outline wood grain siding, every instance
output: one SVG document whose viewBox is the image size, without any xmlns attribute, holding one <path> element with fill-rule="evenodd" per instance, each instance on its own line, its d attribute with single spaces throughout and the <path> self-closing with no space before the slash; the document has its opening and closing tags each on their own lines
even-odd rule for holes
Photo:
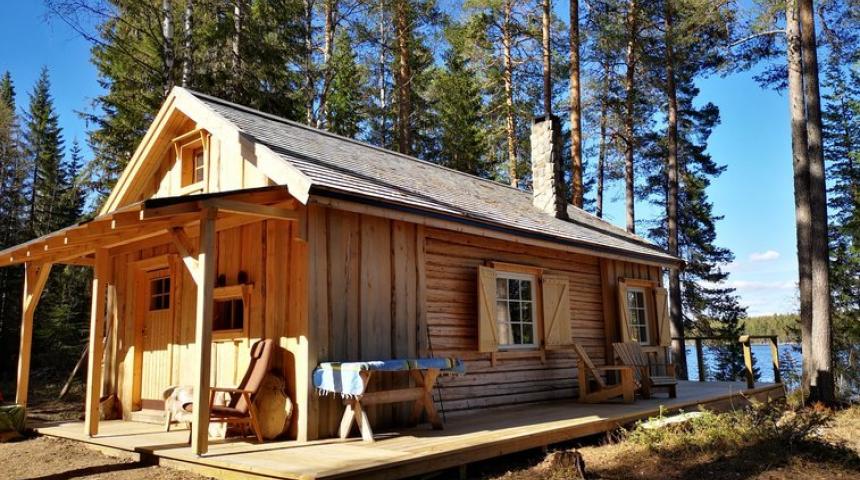
<svg viewBox="0 0 860 480">
<path fill-rule="evenodd" d="M 222 276 L 226 285 L 238 284 L 241 271 L 252 286 L 248 318 L 243 319 L 247 324 L 247 335 L 239 334 L 230 338 L 219 338 L 213 341 L 211 369 L 213 384 L 220 386 L 236 386 L 247 368 L 251 345 L 260 338 L 279 338 L 287 334 L 287 289 L 289 278 L 289 241 L 291 228 L 289 222 L 261 221 L 218 232 L 216 240 L 216 257 L 217 275 Z M 140 406 L 142 381 L 151 389 L 160 390 L 171 385 L 190 385 L 194 382 L 196 359 L 193 351 L 196 285 L 180 259 L 174 257 L 170 262 L 172 271 L 172 315 L 169 331 L 164 332 L 170 359 L 164 378 L 141 378 L 145 344 L 141 342 L 142 326 L 140 314 L 146 305 L 140 303 L 146 301 L 140 293 L 146 290 L 135 270 L 149 259 L 177 254 L 172 243 L 121 252 L 111 257 L 117 294 L 117 339 L 115 371 L 108 374 L 116 377 L 115 389 L 121 401 L 125 417 Z M 283 359 L 276 356 L 275 367 L 283 367 Z"/>
<path fill-rule="evenodd" d="M 663 284 L 661 269 L 657 267 L 616 260 L 600 259 L 600 265 L 601 275 L 603 279 L 603 315 L 605 319 L 605 347 L 608 352 L 612 352 L 611 343 L 622 341 L 618 321 L 618 312 L 617 287 L 619 278 L 646 280 L 655 282 L 659 285 Z"/>
<path fill-rule="evenodd" d="M 584 346 L 596 364 L 606 364 L 605 330 L 600 262 L 596 257 L 544 249 L 447 231 L 427 228 L 425 237 L 426 307 L 430 349 L 435 356 L 455 356 L 465 360 L 468 374 L 462 377 L 441 378 L 441 407 L 451 412 L 574 396 L 576 373 L 576 360 L 571 351 L 548 351 L 543 363 L 539 353 L 517 353 L 513 359 L 506 353 L 498 354 L 497 366 L 491 366 L 490 354 L 477 352 L 477 267 L 491 261 L 528 265 L 553 271 L 567 278 L 570 286 L 571 332 L 574 340 Z"/>
<path fill-rule="evenodd" d="M 377 360 L 415 357 L 417 353 L 418 284 L 417 275 L 417 225 L 313 205 L 308 209 L 308 234 L 311 263 L 310 320 L 318 339 L 318 358 L 319 362 L 334 361 Z M 335 435 L 343 409 L 341 398 L 325 397 L 319 399 L 319 433 L 322 438 Z M 380 405 L 367 409 L 375 427 L 400 423 L 408 417 L 408 406 Z M 377 385 L 381 387 L 402 386 L 409 381 L 396 375 L 380 375 Z"/>
</svg>

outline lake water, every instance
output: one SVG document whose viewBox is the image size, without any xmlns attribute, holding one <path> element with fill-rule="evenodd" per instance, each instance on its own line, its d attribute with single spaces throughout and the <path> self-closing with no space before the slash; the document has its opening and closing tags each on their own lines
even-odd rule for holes
<svg viewBox="0 0 860 480">
<path fill-rule="evenodd" d="M 798 346 L 794 344 L 779 344 L 780 369 L 783 379 L 787 380 L 788 374 L 793 373 L 799 376 L 801 371 L 801 356 Z M 753 357 L 760 373 L 759 382 L 773 382 L 774 378 L 773 373 L 771 348 L 769 344 L 753 344 L 751 348 Z M 686 349 L 688 376 L 689 380 L 697 380 L 699 368 L 696 357 L 695 347 L 688 345 Z M 714 347 L 703 346 L 706 372 L 711 372 L 716 364 L 715 351 Z M 711 374 L 706 374 L 706 379 L 711 379 Z"/>
</svg>

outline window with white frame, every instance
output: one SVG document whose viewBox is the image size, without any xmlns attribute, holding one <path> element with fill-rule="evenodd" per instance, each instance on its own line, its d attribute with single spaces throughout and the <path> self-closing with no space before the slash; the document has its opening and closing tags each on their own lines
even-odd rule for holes
<svg viewBox="0 0 860 480">
<path fill-rule="evenodd" d="M 647 311 L 645 290 L 640 288 L 629 288 L 627 292 L 627 303 L 629 316 L 630 328 L 632 335 L 638 340 L 640 344 L 649 344 L 649 332 L 647 316 Z"/>
<path fill-rule="evenodd" d="M 535 284 L 536 280 L 534 276 L 525 274 L 497 271 L 496 280 L 496 317 L 499 347 L 527 347 L 536 346 L 536 339 Z"/>
</svg>

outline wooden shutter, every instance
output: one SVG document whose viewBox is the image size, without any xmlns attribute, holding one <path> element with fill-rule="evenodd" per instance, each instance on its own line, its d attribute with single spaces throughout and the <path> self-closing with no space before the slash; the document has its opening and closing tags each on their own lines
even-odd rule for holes
<svg viewBox="0 0 860 480">
<path fill-rule="evenodd" d="M 668 296 L 666 288 L 654 288 L 655 303 L 659 343 L 660 346 L 669 346 L 671 343 L 670 316 L 668 306 Z"/>
<path fill-rule="evenodd" d="M 495 270 L 489 267 L 479 266 L 478 269 L 478 350 L 481 352 L 496 352 L 499 344 L 498 340 L 496 312 L 496 277 Z"/>
<path fill-rule="evenodd" d="M 570 298 L 568 277 L 560 275 L 544 274 L 542 278 L 542 301 L 544 336 L 546 346 L 570 346 L 571 342 Z"/>
<path fill-rule="evenodd" d="M 629 311 L 627 301 L 627 293 L 628 291 L 626 283 L 621 279 L 619 279 L 617 288 L 618 296 L 618 319 L 620 324 L 619 326 L 622 342 L 632 341 L 634 337 L 632 334 L 629 318 Z"/>
</svg>

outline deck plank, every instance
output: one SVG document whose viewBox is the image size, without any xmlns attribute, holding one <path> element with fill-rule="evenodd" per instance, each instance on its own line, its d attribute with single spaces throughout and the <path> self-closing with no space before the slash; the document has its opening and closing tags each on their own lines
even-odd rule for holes
<svg viewBox="0 0 860 480">
<path fill-rule="evenodd" d="M 188 430 L 164 432 L 159 425 L 120 421 L 101 421 L 100 434 L 93 438 L 85 437 L 78 421 L 36 427 L 41 434 L 72 439 L 100 447 L 150 455 L 171 466 L 225 478 L 235 478 L 243 472 L 262 478 L 294 479 L 377 478 L 395 479 L 461 465 L 527 449 L 551 444 L 614 429 L 617 425 L 656 415 L 662 408 L 670 410 L 693 410 L 700 406 L 721 410 L 744 404 L 745 397 L 776 398 L 784 395 L 783 386 L 763 384 L 749 391 L 744 383 L 708 382 L 680 382 L 677 399 L 657 398 L 638 401 L 632 404 L 582 404 L 567 400 L 491 409 L 478 413 L 448 415 L 444 431 L 435 431 L 426 426 L 395 431 L 378 432 L 375 443 L 360 442 L 360 438 L 319 440 L 311 442 L 279 441 L 256 444 L 243 440 L 211 441 L 209 454 L 197 457 L 187 444 Z"/>
</svg>

